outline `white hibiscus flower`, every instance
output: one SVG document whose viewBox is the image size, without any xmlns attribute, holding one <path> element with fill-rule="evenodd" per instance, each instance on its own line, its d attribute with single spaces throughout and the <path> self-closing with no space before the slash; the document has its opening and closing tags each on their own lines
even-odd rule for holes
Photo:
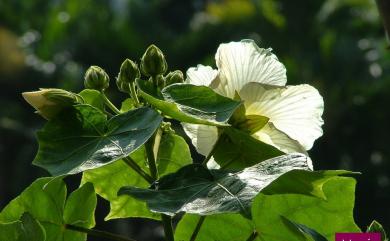
<svg viewBox="0 0 390 241">
<path fill-rule="evenodd" d="M 215 56 L 218 71 L 208 66 L 199 65 L 188 69 L 186 83 L 208 86 L 221 95 L 231 98 L 239 97 L 244 103 L 246 116 L 260 116 L 268 118 L 268 124 L 251 134 L 254 138 L 271 145 L 286 153 L 299 152 L 304 153 L 311 148 L 315 140 L 323 134 L 321 127 L 323 123 L 322 116 L 324 106 L 322 97 L 314 87 L 305 84 L 294 86 L 285 86 L 287 80 L 285 67 L 269 49 L 260 48 L 251 40 L 244 40 L 240 42 L 232 42 L 220 45 Z M 218 132 L 216 127 L 183 123 L 184 130 L 191 139 L 198 152 L 205 156 L 209 154 L 218 138 Z"/>
</svg>

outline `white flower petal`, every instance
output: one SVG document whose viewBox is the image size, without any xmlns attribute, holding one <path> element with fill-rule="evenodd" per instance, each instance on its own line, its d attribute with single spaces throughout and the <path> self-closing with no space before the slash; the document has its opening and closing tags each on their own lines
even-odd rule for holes
<svg viewBox="0 0 390 241">
<path fill-rule="evenodd" d="M 219 78 L 220 80 L 220 87 L 227 97 L 234 98 L 235 91 L 239 91 L 246 83 L 255 82 L 272 85 L 283 86 L 286 84 L 287 79 L 286 74 L 286 70 L 283 64 L 279 62 L 276 56 L 272 54 L 270 49 L 259 48 L 253 40 L 243 40 L 240 42 L 232 42 L 220 45 L 215 56 L 217 65 L 220 72 Z"/>
<path fill-rule="evenodd" d="M 185 81 L 185 83 L 201 86 L 209 86 L 213 80 L 217 78 L 218 71 L 213 69 L 209 66 L 198 65 L 197 67 L 192 67 L 188 69 L 186 73 L 187 77 Z"/>
<path fill-rule="evenodd" d="M 199 153 L 205 156 L 207 156 L 211 151 L 218 138 L 218 131 L 217 127 L 212 126 L 200 125 L 194 124 L 182 123 L 183 128 L 186 133 L 191 140 L 193 145 L 194 145 Z"/>
<path fill-rule="evenodd" d="M 273 146 L 286 153 L 292 153 L 297 152 L 302 153 L 308 155 L 304 148 L 296 141 L 292 139 L 288 136 L 274 127 L 272 123 L 267 123 L 261 130 L 251 135 L 255 138 L 265 143 Z"/>
<path fill-rule="evenodd" d="M 207 163 L 207 168 L 210 169 L 219 169 L 222 167 L 215 161 L 214 157 L 211 157 L 209 161 Z"/>
<path fill-rule="evenodd" d="M 303 85 L 282 87 L 268 86 L 255 83 L 249 83 L 239 92 L 240 96 L 245 102 L 246 110 L 246 114 L 253 114 L 262 115 L 268 117 L 275 127 L 286 134 L 291 138 L 297 141 L 307 150 L 310 150 L 315 140 L 323 134 L 321 127 L 323 123 L 322 116 L 324 106 L 323 99 L 317 90 L 313 87 L 309 85 Z"/>
</svg>

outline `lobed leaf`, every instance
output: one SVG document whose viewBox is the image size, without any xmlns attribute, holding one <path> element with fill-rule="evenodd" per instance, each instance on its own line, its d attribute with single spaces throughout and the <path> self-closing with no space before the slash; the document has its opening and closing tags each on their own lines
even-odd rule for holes
<svg viewBox="0 0 390 241">
<path fill-rule="evenodd" d="M 72 193 L 66 201 L 66 187 L 64 182 L 59 178 L 40 178 L 35 181 L 16 198 L 9 203 L 0 213 L 0 231 L 1 237 L 11 237 L 6 241 L 16 241 L 35 240 L 40 241 L 44 240 L 57 241 L 86 241 L 86 234 L 81 233 L 65 229 L 66 224 L 72 224 L 86 228 L 91 228 L 95 225 L 94 216 L 94 212 L 96 205 L 96 196 L 92 184 L 86 184 Z M 46 239 L 42 238 L 46 235 Z"/>
<path fill-rule="evenodd" d="M 228 240 L 245 241 L 256 232 L 257 236 L 254 240 L 258 241 L 291 240 L 322 240 L 327 233 L 330 238 L 336 231 L 352 232 L 358 230 L 352 215 L 354 203 L 354 178 L 338 177 L 350 173 L 346 171 L 319 171 L 313 172 L 301 170 L 293 170 L 281 176 L 261 191 L 252 204 L 252 221 L 238 214 L 220 214 L 207 216 L 197 235 L 197 240 Z M 176 240 L 190 240 L 194 230 L 198 223 L 200 216 L 186 214 L 178 224 L 175 234 Z M 310 187 L 323 192 L 309 192 Z M 304 191 L 298 191 L 302 185 Z M 297 189 L 292 189 L 291 186 L 297 186 Z M 283 184 L 289 184 L 283 188 Z M 294 194 L 295 190 L 300 192 Z M 285 182 L 290 179 L 290 183 Z"/>
<path fill-rule="evenodd" d="M 204 86 L 197 86 L 189 84 L 173 84 L 167 87 L 162 90 L 162 98 L 157 96 L 149 85 L 152 83 L 140 80 L 137 82 L 141 95 L 146 101 L 166 115 L 179 121 L 188 123 L 209 125 L 216 126 L 229 126 L 226 123 L 233 114 L 236 108 L 240 106 L 241 102 L 233 100 L 218 94 L 208 87 Z"/>
<path fill-rule="evenodd" d="M 357 173 L 349 171 L 343 170 L 328 170 L 316 171 L 298 170 L 294 170 L 284 174 L 277 180 L 263 190 L 262 193 L 267 195 L 278 194 L 300 194 L 312 196 L 321 198 L 325 200 L 326 196 L 323 189 L 325 183 L 334 178 L 338 176 L 352 175 Z"/>
<path fill-rule="evenodd" d="M 150 218 L 155 219 L 159 219 L 160 215 L 150 212 L 145 203 L 127 195 L 117 196 L 118 190 L 123 186 L 132 186 L 142 188 L 146 188 L 150 185 L 135 172 L 123 161 L 118 161 L 97 169 L 87 171 L 83 173 L 82 183 L 89 182 L 93 183 L 98 194 L 110 202 L 110 212 L 106 218 L 108 220 L 117 218 L 138 217 Z M 188 145 L 182 137 L 171 133 L 164 133 L 162 137 L 157 158 L 157 166 L 160 176 L 162 176 L 176 171 L 180 168 L 193 162 L 192 161 L 190 151 Z M 143 146 L 129 156 L 146 172 L 148 171 L 144 146 Z"/>
<path fill-rule="evenodd" d="M 221 170 L 209 170 L 201 165 L 195 164 L 186 166 L 177 171 L 176 173 L 165 176 L 152 185 L 150 189 L 145 189 L 134 187 L 122 187 L 117 194 L 122 195 L 126 194 L 146 202 L 151 211 L 167 214 L 172 216 L 182 211 L 189 213 L 204 215 L 208 215 L 227 212 L 235 213 L 240 212 L 250 217 L 249 209 L 253 198 L 264 188 L 277 178 L 283 174 L 294 169 L 309 169 L 308 159 L 305 155 L 299 154 L 289 154 L 279 157 L 273 158 L 245 169 L 239 172 L 232 173 Z"/>
<path fill-rule="evenodd" d="M 267 195 L 260 193 L 253 202 L 252 207 L 252 215 L 256 230 L 259 230 L 259 235 L 263 241 L 280 240 L 287 240 L 292 241 L 305 240 L 302 232 L 296 229 L 292 229 L 290 225 L 286 224 L 285 219 L 286 218 L 293 222 L 298 223 L 315 230 L 320 234 L 330 240 L 333 240 L 335 232 L 361 232 L 353 220 L 354 194 L 356 181 L 352 178 L 346 177 L 334 177 L 324 184 L 323 189 L 326 199 L 297 194 L 281 194 Z"/>
<path fill-rule="evenodd" d="M 43 227 L 38 220 L 34 219 L 28 212 L 25 212 L 18 221 L 2 224 L 4 223 L 0 223 L 0 236 L 2 240 L 13 241 L 27 241 L 25 240 L 34 241 L 46 241 L 46 233 Z"/>
<path fill-rule="evenodd" d="M 99 110 L 89 105 L 76 105 L 75 107 L 61 113 L 47 123 L 42 130 L 38 132 L 39 149 L 33 163 L 48 170 L 53 176 L 71 174 L 75 174 L 83 171 L 100 167 L 127 156 L 138 148 L 148 140 L 158 127 L 163 118 L 155 111 L 149 108 L 140 108 L 115 116 L 108 121 L 103 113 Z"/>
</svg>

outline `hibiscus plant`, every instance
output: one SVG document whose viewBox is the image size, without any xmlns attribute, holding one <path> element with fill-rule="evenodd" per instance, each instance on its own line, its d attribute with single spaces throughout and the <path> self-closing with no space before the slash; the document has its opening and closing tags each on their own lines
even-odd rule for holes
<svg viewBox="0 0 390 241">
<path fill-rule="evenodd" d="M 78 93 L 60 89 L 45 89 L 23 93 L 23 97 L 48 121 L 37 134 L 39 147 L 33 164 L 46 169 L 52 176 L 37 179 L 0 212 L 0 240 L 13 241 L 56 241 L 85 241 L 88 235 L 101 237 L 107 240 L 134 240 L 109 232 L 96 230 L 94 215 L 98 195 L 110 202 L 110 211 L 104 220 L 135 217 L 160 220 L 163 226 L 166 240 L 270 241 L 333 240 L 335 232 L 362 232 L 354 221 L 353 214 L 355 185 L 354 172 L 343 170 L 314 170 L 308 151 L 322 134 L 324 100 L 315 88 L 306 84 L 294 86 L 287 85 L 286 69 L 270 49 L 259 48 L 252 40 L 220 44 L 215 57 L 217 69 L 201 65 L 189 68 L 185 76 L 178 70 L 168 72 L 168 66 L 162 51 L 152 44 L 142 56 L 139 66 L 128 58 L 123 62 L 116 80 L 118 90 L 127 94 L 120 107 L 115 106 L 104 93 L 111 83 L 108 75 L 101 67 L 93 66 L 86 71 L 84 83 L 85 89 Z M 68 195 L 64 177 L 82 172 L 80 187 Z M 198 153 L 204 156 L 203 160 L 193 159 L 189 147 L 190 141 Z M 381 225 L 374 221 L 368 231 L 383 231 Z"/>
</svg>

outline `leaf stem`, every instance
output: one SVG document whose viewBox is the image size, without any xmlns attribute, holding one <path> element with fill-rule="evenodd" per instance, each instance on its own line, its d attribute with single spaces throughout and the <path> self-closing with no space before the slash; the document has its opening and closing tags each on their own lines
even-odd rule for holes
<svg viewBox="0 0 390 241">
<path fill-rule="evenodd" d="M 246 241 L 252 241 L 256 239 L 258 235 L 258 232 L 256 231 L 254 231 L 248 238 Z"/>
<path fill-rule="evenodd" d="M 151 176 L 153 180 L 157 180 L 158 178 L 158 169 L 157 171 L 156 161 L 162 133 L 161 128 L 158 128 L 153 136 L 145 143 L 146 153 Z"/>
<path fill-rule="evenodd" d="M 202 225 L 205 220 L 206 216 L 201 216 L 198 221 L 196 226 L 191 236 L 190 241 L 195 241 L 200 230 Z"/>
<path fill-rule="evenodd" d="M 174 241 L 174 237 L 172 223 L 172 218 L 170 216 L 163 214 L 161 215 L 162 219 L 163 225 L 165 236 L 166 241 Z"/>
<path fill-rule="evenodd" d="M 137 241 L 133 239 L 132 239 L 116 234 L 104 231 L 102 231 L 94 229 L 90 229 L 76 226 L 67 224 L 65 226 L 66 229 L 75 231 L 88 234 L 88 235 L 116 241 Z"/>
<path fill-rule="evenodd" d="M 158 128 L 155 133 L 145 144 L 146 152 L 151 176 L 153 180 L 157 180 L 158 178 L 158 170 L 156 164 L 156 162 L 160 145 L 162 134 L 162 129 Z M 162 222 L 164 230 L 165 236 L 166 241 L 174 241 L 174 236 L 172 224 L 172 219 L 169 215 L 161 214 Z"/>
<path fill-rule="evenodd" d="M 140 106 L 140 101 L 139 101 L 135 87 L 135 83 L 134 82 L 130 82 L 129 85 L 130 90 L 130 94 L 133 99 L 135 102 L 135 106 L 138 107 Z"/>
<path fill-rule="evenodd" d="M 154 182 L 153 178 L 140 167 L 132 158 L 128 156 L 128 157 L 123 158 L 122 160 L 130 167 L 141 176 L 150 184 Z"/>
<path fill-rule="evenodd" d="M 109 100 L 103 91 L 101 93 L 104 103 L 116 114 L 120 114 L 121 113 L 119 109 L 117 109 L 115 105 Z"/>
</svg>

